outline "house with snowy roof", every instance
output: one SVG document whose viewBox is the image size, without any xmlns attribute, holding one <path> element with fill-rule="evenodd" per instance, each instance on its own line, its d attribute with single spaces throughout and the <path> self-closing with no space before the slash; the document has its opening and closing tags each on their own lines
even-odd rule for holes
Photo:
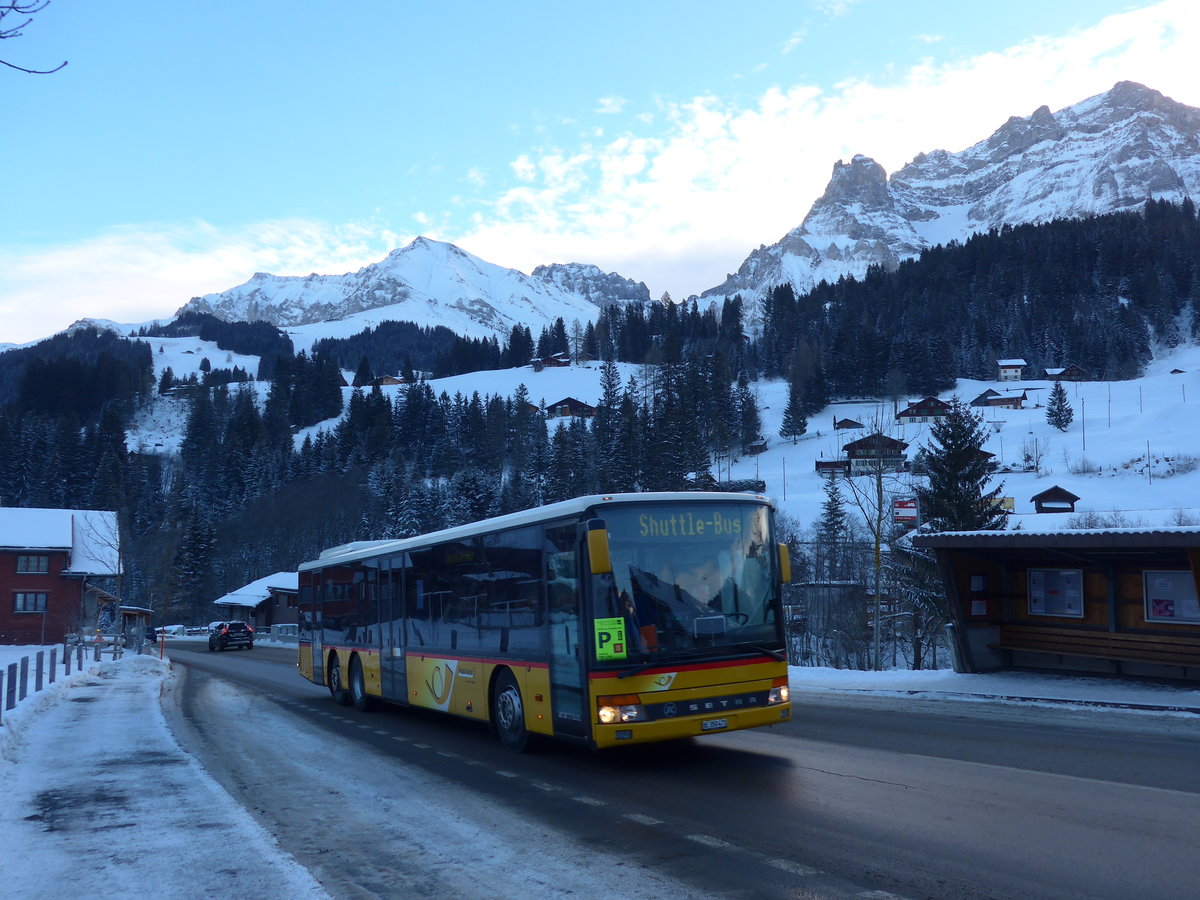
<svg viewBox="0 0 1200 900">
<path fill-rule="evenodd" d="M 915 402 L 896 414 L 895 419 L 898 424 L 920 424 L 938 422 L 948 416 L 952 405 L 936 397 L 928 396 Z"/>
<path fill-rule="evenodd" d="M 1022 378 L 1023 370 L 1027 364 L 1024 359 L 1014 358 L 1016 359 L 1001 359 L 997 360 L 998 372 L 998 380 L 1002 382 L 1013 381 L 1017 381 Z"/>
<path fill-rule="evenodd" d="M 117 596 L 116 580 L 121 573 L 120 538 L 116 512 L 108 511 L 0 507 L 0 644 L 56 643 L 70 633 L 92 632 L 99 625 L 109 632 L 120 628 L 124 617 Z"/>
<path fill-rule="evenodd" d="M 261 633 L 270 631 L 273 626 L 297 625 L 299 621 L 298 612 L 298 573 L 293 570 L 273 573 L 251 582 L 217 599 L 214 603 L 219 617 L 245 621 Z"/>
<path fill-rule="evenodd" d="M 567 397 L 546 406 L 546 418 L 569 417 L 593 418 L 596 414 L 596 408 L 572 397 Z"/>
<path fill-rule="evenodd" d="M 1045 370 L 1047 379 L 1054 381 L 1070 381 L 1077 382 L 1086 381 L 1090 379 L 1089 373 L 1078 365 L 1071 364 L 1064 367 L 1047 367 Z"/>
</svg>

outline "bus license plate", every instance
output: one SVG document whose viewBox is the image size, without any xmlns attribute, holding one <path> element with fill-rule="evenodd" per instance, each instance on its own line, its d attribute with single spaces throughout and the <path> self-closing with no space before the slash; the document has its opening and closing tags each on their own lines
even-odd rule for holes
<svg viewBox="0 0 1200 900">
<path fill-rule="evenodd" d="M 728 723 L 727 718 L 722 718 L 716 719 L 703 720 L 701 724 L 701 731 L 707 731 L 718 730 L 726 728 Z"/>
</svg>

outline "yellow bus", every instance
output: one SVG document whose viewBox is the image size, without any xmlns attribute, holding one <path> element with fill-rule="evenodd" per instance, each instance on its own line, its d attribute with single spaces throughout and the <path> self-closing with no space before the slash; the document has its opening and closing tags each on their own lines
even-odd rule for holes
<svg viewBox="0 0 1200 900">
<path fill-rule="evenodd" d="M 300 567 L 299 671 L 310 681 L 328 687 L 335 702 L 365 710 L 381 701 L 442 711 L 488 723 L 507 747 L 521 752 L 536 734 L 601 748 L 723 732 L 784 722 L 791 717 L 780 584 L 791 578 L 786 546 L 775 542 L 772 507 L 766 498 L 744 494 L 695 492 L 622 494 L 583 497 L 407 539 L 353 543 L 329 549 Z"/>
</svg>

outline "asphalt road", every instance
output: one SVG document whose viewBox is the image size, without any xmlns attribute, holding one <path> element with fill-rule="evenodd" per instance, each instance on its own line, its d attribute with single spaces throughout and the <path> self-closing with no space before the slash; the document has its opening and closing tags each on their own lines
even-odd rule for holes
<svg viewBox="0 0 1200 900">
<path fill-rule="evenodd" d="M 378 817 L 339 823 L 343 836 L 336 866 L 330 859 L 327 834 L 313 824 L 328 815 L 328 776 L 285 760 L 286 750 L 263 740 L 265 714 L 278 714 L 335 745 L 343 767 L 353 757 L 385 798 L 401 783 L 385 775 L 393 763 L 454 787 L 457 796 L 497 805 L 586 847 L 618 856 L 638 871 L 684 883 L 694 897 L 852 897 L 870 890 L 907 898 L 1177 898 L 1196 895 L 1200 881 L 1200 722 L 1188 719 L 1000 704 L 817 695 L 797 696 L 794 721 L 768 729 L 602 753 L 549 744 L 528 755 L 508 754 L 481 725 L 421 711 L 396 709 L 364 714 L 332 705 L 327 693 L 296 675 L 293 651 L 266 647 L 215 654 L 198 645 L 168 645 L 169 654 L 188 671 L 177 699 L 177 733 L 246 805 L 337 896 L 396 896 L 396 871 L 401 871 L 410 895 L 447 896 L 448 885 L 415 864 L 413 853 L 379 853 Z M 243 692 L 261 712 L 244 722 L 225 716 L 216 685 Z M 632 882 L 626 882 L 609 895 L 633 896 Z"/>
</svg>

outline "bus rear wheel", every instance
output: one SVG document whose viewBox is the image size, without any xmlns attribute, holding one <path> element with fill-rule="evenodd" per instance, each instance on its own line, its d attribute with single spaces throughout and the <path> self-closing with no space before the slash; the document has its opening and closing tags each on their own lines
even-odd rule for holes
<svg viewBox="0 0 1200 900">
<path fill-rule="evenodd" d="M 332 699 L 339 705 L 345 706 L 350 704 L 351 698 L 349 691 L 345 689 L 340 661 L 337 654 L 330 656 L 328 670 L 328 684 Z"/>
<path fill-rule="evenodd" d="M 525 724 L 523 703 L 519 687 L 511 671 L 505 670 L 498 675 L 493 687 L 492 698 L 492 719 L 498 735 L 505 747 L 516 752 L 523 752 L 528 748 L 530 736 Z"/>
<path fill-rule="evenodd" d="M 376 708 L 375 698 L 368 694 L 365 687 L 365 679 L 360 659 L 356 656 L 352 658 L 350 669 L 350 692 L 353 706 L 359 711 L 369 711 Z"/>
</svg>

